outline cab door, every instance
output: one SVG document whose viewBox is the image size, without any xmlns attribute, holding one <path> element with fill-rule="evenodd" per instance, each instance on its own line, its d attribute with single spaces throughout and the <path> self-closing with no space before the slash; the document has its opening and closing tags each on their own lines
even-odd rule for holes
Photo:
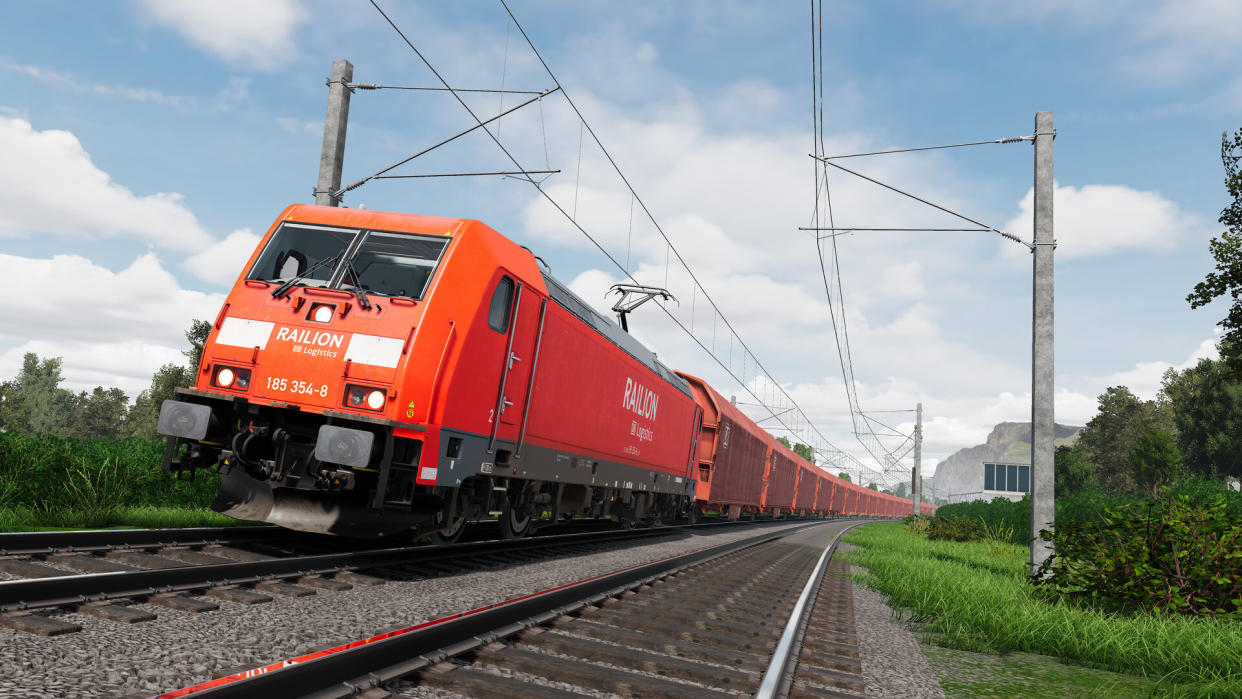
<svg viewBox="0 0 1242 699">
<path fill-rule="evenodd" d="M 495 451 L 497 441 L 509 441 L 519 445 L 524 440 L 530 394 L 537 369 L 538 355 L 547 301 L 540 294 L 509 275 L 505 275 L 499 280 L 493 304 L 493 312 L 489 314 L 489 325 L 494 329 L 505 327 L 504 351 L 497 359 L 501 368 L 495 408 L 492 413 L 492 437 L 489 443 L 489 451 Z M 510 293 L 507 317 L 498 309 L 499 299 Z"/>
</svg>

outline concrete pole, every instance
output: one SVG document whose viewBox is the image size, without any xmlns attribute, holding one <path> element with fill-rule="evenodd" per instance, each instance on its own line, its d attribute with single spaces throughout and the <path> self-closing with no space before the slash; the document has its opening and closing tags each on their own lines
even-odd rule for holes
<svg viewBox="0 0 1242 699">
<path fill-rule="evenodd" d="M 914 437 L 914 458 L 912 491 L 913 495 L 913 513 L 917 515 L 921 512 L 922 492 L 921 461 L 922 433 L 922 405 L 918 402 L 916 410 L 916 423 Z"/>
<path fill-rule="evenodd" d="M 1049 111 L 1037 112 L 1035 121 L 1034 208 L 1033 299 L 1032 407 L 1031 464 L 1032 506 L 1030 560 L 1032 575 L 1053 553 L 1052 544 L 1038 540 L 1040 529 L 1053 530 L 1054 520 L 1054 294 L 1053 255 L 1055 246 L 1053 232 L 1053 113 Z"/>
<path fill-rule="evenodd" d="M 348 60 L 340 59 L 333 62 L 331 77 L 329 79 L 329 97 L 325 123 L 318 180 L 314 193 L 316 205 L 339 206 L 339 201 L 331 195 L 340 189 L 350 99 L 351 93 L 345 84 L 353 81 L 353 66 Z"/>
</svg>

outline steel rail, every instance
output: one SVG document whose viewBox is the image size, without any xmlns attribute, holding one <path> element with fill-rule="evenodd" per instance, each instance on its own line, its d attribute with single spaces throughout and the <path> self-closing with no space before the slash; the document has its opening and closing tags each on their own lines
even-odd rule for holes
<svg viewBox="0 0 1242 699">
<path fill-rule="evenodd" d="M 510 541 L 489 541 L 442 547 L 424 545 L 206 565 L 18 580 L 0 582 L 0 612 L 8 612 L 185 591 L 228 585 L 250 584 L 273 579 L 318 575 L 371 568 L 422 563 L 543 549 L 665 536 L 679 531 L 675 526 L 649 529 L 567 534 Z"/>
<path fill-rule="evenodd" d="M 213 698 L 262 696 L 268 698 L 303 696 L 322 698 L 346 696 L 431 666 L 449 657 L 474 650 L 500 638 L 506 637 L 688 568 L 748 548 L 763 544 L 828 521 L 824 520 L 683 554 L 476 610 L 406 630 L 385 638 L 378 638 L 299 662 L 286 660 L 282 667 L 261 668 L 223 684 L 193 692 L 192 696 Z M 165 696 L 183 696 L 185 689 Z"/>
<path fill-rule="evenodd" d="M 140 570 L 5 581 L 0 582 L 0 613 L 134 597 L 141 597 L 230 585 L 242 585 L 277 579 L 328 574 L 372 568 L 474 558 L 482 556 L 651 538 L 675 534 L 688 524 L 643 529 L 596 531 L 535 536 L 517 540 L 491 540 L 443 546 L 421 545 L 311 555 L 150 570 Z M 726 521 L 694 525 L 694 529 L 788 522 L 782 519 L 754 523 Z"/>
<path fill-rule="evenodd" d="M 839 532 L 825 549 L 796 602 L 756 694 L 756 699 L 772 699 L 789 695 L 799 654 L 794 651 L 795 646 L 800 647 L 806 624 L 814 604 L 814 598 L 825 573 L 828 563 L 845 533 L 856 527 L 870 522 L 858 522 L 847 527 Z"/>
<path fill-rule="evenodd" d="M 305 536 L 299 532 L 272 526 L 236 526 L 223 527 L 172 529 L 135 529 L 0 533 L 0 555 L 24 555 L 75 552 L 104 551 L 117 549 L 247 542 Z"/>
</svg>

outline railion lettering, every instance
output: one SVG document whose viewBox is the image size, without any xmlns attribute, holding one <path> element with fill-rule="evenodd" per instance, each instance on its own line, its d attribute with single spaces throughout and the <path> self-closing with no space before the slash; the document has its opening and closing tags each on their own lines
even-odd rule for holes
<svg viewBox="0 0 1242 699">
<path fill-rule="evenodd" d="M 659 398 L 657 393 L 630 378 L 627 378 L 622 404 L 623 408 L 632 412 L 641 417 L 651 420 L 655 420 L 657 415 Z"/>
<path fill-rule="evenodd" d="M 308 329 L 280 327 L 275 338 L 279 341 L 286 341 L 321 347 L 342 348 L 344 338 L 342 334 L 324 331 L 312 331 Z"/>
</svg>

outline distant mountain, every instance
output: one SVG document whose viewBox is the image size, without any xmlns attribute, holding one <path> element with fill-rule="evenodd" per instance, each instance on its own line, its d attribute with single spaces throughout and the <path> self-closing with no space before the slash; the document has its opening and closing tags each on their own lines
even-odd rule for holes
<svg viewBox="0 0 1242 699">
<path fill-rule="evenodd" d="M 951 493 L 962 493 L 982 490 L 982 464 L 986 462 L 1030 463 L 1031 454 L 1030 437 L 1032 424 L 1023 422 L 1006 422 L 996 425 L 988 436 L 985 444 L 959 450 L 938 464 L 934 475 L 936 496 L 946 498 Z M 1054 440 L 1057 446 L 1073 444 L 1084 427 L 1055 424 Z"/>
</svg>

